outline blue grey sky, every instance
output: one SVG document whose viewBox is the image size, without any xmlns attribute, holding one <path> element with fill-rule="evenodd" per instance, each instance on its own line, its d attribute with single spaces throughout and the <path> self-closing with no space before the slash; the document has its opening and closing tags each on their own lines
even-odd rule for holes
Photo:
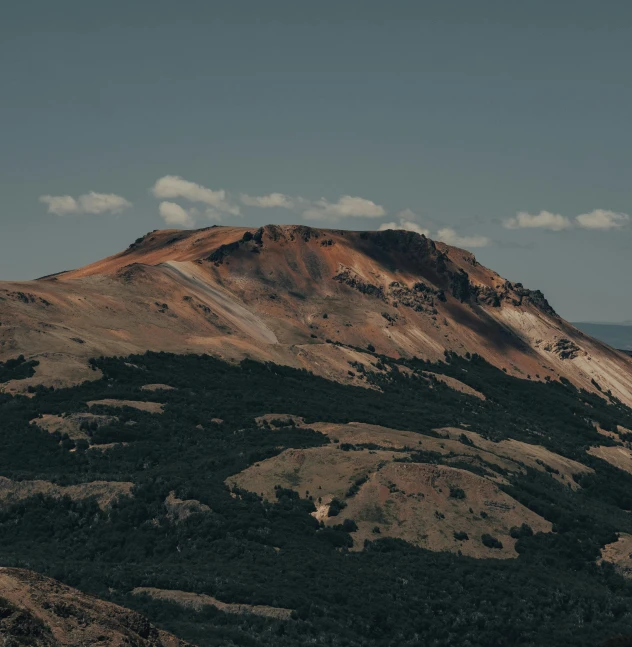
<svg viewBox="0 0 632 647">
<path fill-rule="evenodd" d="M 510 279 L 543 290 L 559 313 L 570 320 L 632 321 L 632 86 L 629 81 L 632 58 L 632 3 L 620 0 L 497 1 L 303 1 L 23 0 L 4 4 L 0 12 L 0 280 L 27 279 L 84 264 L 120 250 L 147 231 L 168 226 L 207 226 L 214 223 L 253 225 L 294 222 L 354 229 L 410 227 L 472 250 L 480 261 Z"/>
</svg>

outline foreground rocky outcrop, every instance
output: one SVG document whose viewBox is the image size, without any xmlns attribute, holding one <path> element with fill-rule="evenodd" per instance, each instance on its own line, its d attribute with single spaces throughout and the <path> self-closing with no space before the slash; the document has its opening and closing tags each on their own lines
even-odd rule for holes
<svg viewBox="0 0 632 647">
<path fill-rule="evenodd" d="M 53 580 L 27 570 L 0 567 L 0 644 L 15 647 L 25 645 L 36 647 L 83 647 L 89 645 L 98 645 L 102 647 L 187 647 L 188 644 L 153 626 L 148 620 L 138 613 L 87 595 Z"/>
</svg>

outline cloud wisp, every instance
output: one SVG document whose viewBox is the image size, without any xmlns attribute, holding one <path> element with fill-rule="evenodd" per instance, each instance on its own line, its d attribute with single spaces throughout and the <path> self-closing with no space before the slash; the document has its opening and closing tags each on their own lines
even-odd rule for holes
<svg viewBox="0 0 632 647">
<path fill-rule="evenodd" d="M 596 209 L 591 212 L 576 216 L 576 220 L 579 227 L 586 229 L 599 230 L 604 230 L 619 229 L 625 226 L 630 220 L 630 215 L 623 213 L 619 213 L 602 209 Z"/>
<path fill-rule="evenodd" d="M 565 216 L 547 211 L 542 211 L 537 214 L 531 214 L 527 212 L 518 212 L 516 216 L 503 222 L 503 226 L 508 229 L 542 229 L 559 232 L 576 228 L 605 231 L 624 227 L 630 220 L 630 215 L 603 209 L 596 209 L 588 213 L 578 215 L 571 219 Z"/>
<path fill-rule="evenodd" d="M 195 225 L 195 219 L 194 215 L 176 203 L 168 201 L 164 201 L 159 204 L 159 214 L 166 224 L 176 227 L 191 228 Z"/>
<path fill-rule="evenodd" d="M 303 218 L 308 220 L 331 221 L 337 221 L 343 218 L 353 217 L 376 218 L 386 216 L 386 210 L 382 206 L 377 204 L 370 200 L 360 197 L 345 195 L 339 198 L 338 201 L 333 203 L 323 198 L 311 203 L 309 207 L 303 211 Z"/>
<path fill-rule="evenodd" d="M 168 225 L 191 228 L 195 226 L 199 218 L 220 222 L 226 217 L 242 215 L 240 205 L 253 209 L 283 209 L 294 212 L 305 220 L 332 223 L 355 218 L 371 219 L 387 217 L 387 211 L 383 206 L 367 198 L 359 196 L 343 195 L 333 202 L 324 197 L 316 200 L 274 192 L 262 195 L 251 195 L 243 192 L 236 196 L 223 189 L 211 189 L 177 175 L 165 175 L 157 180 L 150 192 L 160 200 L 159 214 Z M 580 228 L 588 230 L 603 231 L 620 229 L 629 223 L 630 217 L 626 214 L 603 209 L 595 210 L 570 218 L 561 214 L 544 210 L 534 214 L 522 210 L 502 223 L 504 228 L 511 230 L 544 230 L 559 232 Z M 130 204 L 119 196 L 91 193 L 76 199 L 70 196 L 43 196 L 39 199 L 47 203 L 51 212 L 60 214 L 79 213 L 99 213 L 109 210 L 120 210 Z M 461 235 L 451 226 L 443 226 L 432 237 L 451 245 L 469 248 L 487 247 L 492 241 L 485 235 Z M 392 221 L 384 222 L 379 226 L 379 230 L 402 229 L 430 236 L 430 230 L 416 222 L 416 216 L 409 208 L 397 214 Z M 186 209 L 173 200 L 183 200 L 205 206 L 199 210 L 194 207 Z"/>
<path fill-rule="evenodd" d="M 240 210 L 239 206 L 230 201 L 225 190 L 221 189 L 217 190 L 213 190 L 196 183 L 186 180 L 179 176 L 167 175 L 157 180 L 151 190 L 152 194 L 157 198 L 162 199 L 173 199 L 182 198 L 190 202 L 206 204 L 217 212 L 232 215 L 240 215 Z"/>
<path fill-rule="evenodd" d="M 92 214 L 96 215 L 106 213 L 110 213 L 115 214 L 132 207 L 132 203 L 121 196 L 114 194 L 107 194 L 92 192 L 75 197 L 68 195 L 55 196 L 49 195 L 40 196 L 39 201 L 48 206 L 48 212 L 60 216 L 73 215 Z"/>
<path fill-rule="evenodd" d="M 397 222 L 395 221 L 382 223 L 378 229 L 379 231 L 392 230 L 402 230 L 411 231 L 430 238 L 430 230 L 421 226 L 412 219 L 416 216 L 411 210 L 407 209 L 398 214 L 399 218 Z"/>
<path fill-rule="evenodd" d="M 297 203 L 298 202 L 302 201 L 300 198 L 296 199 L 281 193 L 274 192 L 267 195 L 259 196 L 251 196 L 247 194 L 241 194 L 240 199 L 243 204 L 250 207 L 265 208 L 275 208 L 294 209 Z"/>
<path fill-rule="evenodd" d="M 379 231 L 392 230 L 402 230 L 411 231 L 456 247 L 473 248 L 487 247 L 491 242 L 489 238 L 481 235 L 463 236 L 459 235 L 456 230 L 450 227 L 445 227 L 438 230 L 433 236 L 429 229 L 423 227 L 414 221 L 415 215 L 411 210 L 407 209 L 398 214 L 400 220 L 396 221 L 382 223 L 379 227 Z"/>
<path fill-rule="evenodd" d="M 236 198 L 223 189 L 214 190 L 176 175 L 166 175 L 157 180 L 150 191 L 154 196 L 162 201 L 158 211 L 167 224 L 179 224 L 184 227 L 193 227 L 199 215 L 203 215 L 208 219 L 220 221 L 227 215 L 234 216 L 242 214 L 237 200 L 246 207 L 264 209 L 284 209 L 296 212 L 306 220 L 337 222 L 346 218 L 378 218 L 386 215 L 385 208 L 369 199 L 357 196 L 343 195 L 335 203 L 323 198 L 313 201 L 297 196 L 291 196 L 278 192 L 257 196 L 242 193 Z M 201 214 L 194 209 L 185 209 L 172 200 L 178 199 L 206 205 L 206 210 Z M 175 206 L 180 206 L 180 211 L 176 211 Z"/>
<path fill-rule="evenodd" d="M 436 239 L 449 245 L 468 249 L 473 248 L 480 248 L 488 246 L 491 242 L 489 238 L 481 235 L 463 236 L 459 235 L 453 228 L 447 227 L 439 230 L 435 236 Z"/>
<path fill-rule="evenodd" d="M 571 228 L 573 226 L 570 219 L 560 214 L 552 213 L 548 211 L 541 211 L 537 214 L 531 214 L 527 212 L 518 212 L 515 217 L 507 220 L 502 225 L 508 229 L 531 229 L 538 228 L 553 231 L 560 231 Z"/>
<path fill-rule="evenodd" d="M 277 192 L 261 196 L 251 196 L 247 194 L 241 194 L 240 199 L 243 204 L 250 207 L 263 208 L 281 208 L 301 212 L 303 218 L 307 220 L 329 221 L 335 222 L 345 218 L 376 218 L 386 216 L 386 211 L 383 207 L 368 199 L 357 196 L 343 195 L 335 203 L 323 198 L 313 201 L 297 196 L 293 197 Z"/>
</svg>

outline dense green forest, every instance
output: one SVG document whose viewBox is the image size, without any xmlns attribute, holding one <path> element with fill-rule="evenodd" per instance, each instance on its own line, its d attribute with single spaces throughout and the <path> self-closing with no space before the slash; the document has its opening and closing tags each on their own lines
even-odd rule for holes
<svg viewBox="0 0 632 647">
<path fill-rule="evenodd" d="M 75 501 L 38 495 L 0 509 L 0 565 L 31 568 L 90 593 L 141 611 L 155 623 L 200 646 L 407 646 L 601 646 L 619 636 L 632 636 L 632 586 L 608 564 L 596 564 L 602 546 L 616 539 L 616 532 L 632 532 L 632 476 L 584 453 L 587 447 L 613 442 L 596 432 L 592 420 L 607 429 L 632 426 L 632 412 L 612 397 L 582 392 L 567 383 L 513 378 L 478 358 L 447 355 L 444 362 L 395 361 L 369 353 L 371 362 L 390 371 L 364 374 L 379 390 L 341 385 L 299 370 L 249 361 L 234 366 L 207 356 L 150 353 L 140 356 L 92 360 L 104 377 L 72 388 L 53 390 L 38 386 L 29 397 L 0 395 L 0 476 L 16 480 L 40 479 L 66 486 L 99 480 L 133 482 L 133 493 L 103 511 L 94 500 Z M 327 444 L 328 438 L 310 429 L 285 426 L 272 433 L 255 424 L 255 417 L 270 413 L 295 414 L 310 422 L 366 422 L 433 436 L 436 427 L 464 425 L 492 440 L 511 438 L 536 443 L 595 468 L 595 472 L 579 478 L 582 488 L 575 491 L 558 483 L 548 473 L 529 470 L 505 486 L 511 495 L 554 524 L 554 533 L 520 533 L 517 560 L 483 560 L 427 551 L 378 535 L 359 552 L 347 550 L 353 543 L 353 523 L 323 530 L 311 514 L 313 503 L 281 488 L 272 504 L 248 492 L 230 493 L 224 479 L 287 448 Z M 86 426 L 89 442 L 46 432 L 30 422 L 41 415 L 88 412 L 87 401 L 107 398 L 161 402 L 165 413 L 154 414 L 130 408 L 89 410 L 119 417 L 101 425 Z M 295 610 L 289 620 L 225 614 L 210 606 L 199 612 L 130 593 L 139 586 L 207 593 L 223 601 L 282 607 Z M 182 499 L 196 499 L 211 509 L 174 524 L 163 504 L 170 491 Z M 423 378 L 420 371 L 449 374 L 485 394 L 485 402 Z M 34 368 L 22 359 L 0 366 L 13 379 L 29 376 Z M 168 384 L 175 389 L 150 392 L 140 388 L 147 384 Z M 416 460 L 437 460 L 421 453 Z M 105 452 L 94 447 L 113 443 Z"/>
</svg>

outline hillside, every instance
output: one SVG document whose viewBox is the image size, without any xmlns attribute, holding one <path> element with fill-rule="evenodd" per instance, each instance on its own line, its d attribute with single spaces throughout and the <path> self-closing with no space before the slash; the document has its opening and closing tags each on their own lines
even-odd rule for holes
<svg viewBox="0 0 632 647">
<path fill-rule="evenodd" d="M 609 391 L 622 401 L 632 405 L 632 360 L 574 328 L 557 316 L 542 294 L 506 280 L 479 264 L 472 254 L 405 231 L 357 232 L 271 225 L 258 229 L 217 227 L 196 231 L 155 231 L 136 241 L 124 252 L 77 270 L 23 283 L 0 283 L 0 362 L 22 355 L 38 362 L 33 378 L 5 383 L 5 390 L 25 389 L 34 384 L 65 385 L 96 377 L 88 365 L 88 358 L 148 351 L 209 353 L 226 360 L 249 358 L 306 369 L 339 382 L 358 383 L 358 378 L 349 374 L 348 362 L 362 360 L 361 351 L 370 346 L 389 357 L 418 357 L 435 361 L 448 352 L 477 354 L 509 374 L 532 380 L 565 378 L 585 389 Z M 343 351 L 328 342 L 343 344 Z"/>
<path fill-rule="evenodd" d="M 136 647 L 186 647 L 186 643 L 155 627 L 140 614 L 94 598 L 53 580 L 23 569 L 0 568 L 0 635 L 3 645 L 14 646 L 28 645 L 34 647 L 82 647 L 86 645 L 99 645 L 103 647 L 118 647 L 132 644 Z"/>
<path fill-rule="evenodd" d="M 632 635 L 632 583 L 627 583 L 627 553 L 618 545 L 632 535 L 632 409 L 561 382 L 537 382 L 512 377 L 478 357 L 448 356 L 438 363 L 390 358 L 368 351 L 352 371 L 363 375 L 363 387 L 335 382 L 290 367 L 246 361 L 231 364 L 208 356 L 157 353 L 91 361 L 100 378 L 66 389 L 35 388 L 29 397 L 0 394 L 3 446 L 0 456 L 0 565 L 30 569 L 147 616 L 156 625 L 198 646 L 290 647 L 307 642 L 354 647 L 454 643 L 491 647 L 577 644 L 592 647 L 620 634 Z M 18 360 L 2 371 L 25 378 L 33 367 Z"/>
</svg>

